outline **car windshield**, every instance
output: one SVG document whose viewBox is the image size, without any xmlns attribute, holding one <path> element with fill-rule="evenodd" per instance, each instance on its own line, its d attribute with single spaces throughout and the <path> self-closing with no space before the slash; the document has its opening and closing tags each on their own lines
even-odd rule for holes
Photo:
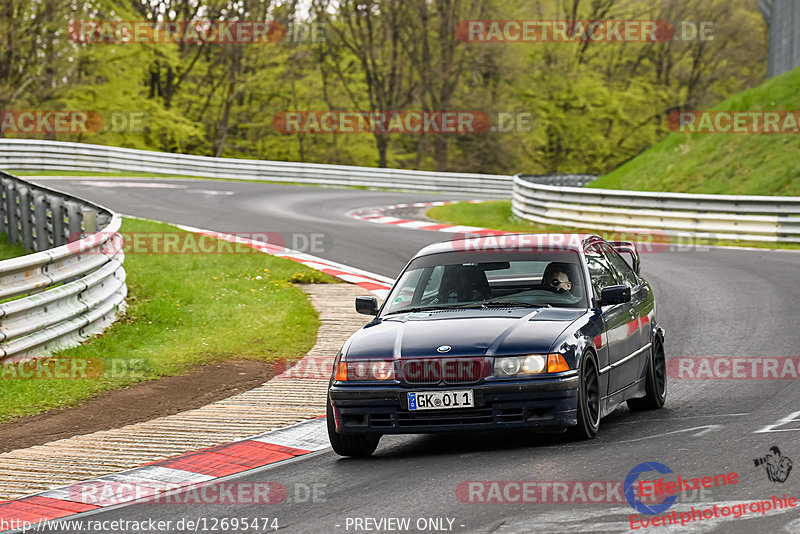
<svg viewBox="0 0 800 534">
<path fill-rule="evenodd" d="M 477 254 L 473 253 L 446 253 L 424 256 L 413 260 L 402 274 L 389 294 L 382 315 L 435 309 L 509 306 L 532 307 L 557 307 L 586 308 L 583 274 L 579 256 L 574 250 L 542 253 Z"/>
</svg>

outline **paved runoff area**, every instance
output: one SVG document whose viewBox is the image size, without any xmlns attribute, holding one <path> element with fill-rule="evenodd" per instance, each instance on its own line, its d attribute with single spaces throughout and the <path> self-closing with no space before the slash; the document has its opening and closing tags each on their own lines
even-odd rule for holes
<svg viewBox="0 0 800 534">
<path fill-rule="evenodd" d="M 149 476 L 177 478 L 178 483 L 194 483 L 252 468 L 327 447 L 324 419 L 287 429 L 283 427 L 324 416 L 326 390 L 333 359 L 348 336 L 368 321 L 354 310 L 354 297 L 368 292 L 356 285 L 342 283 L 301 286 L 319 312 L 321 323 L 316 344 L 308 355 L 291 368 L 259 387 L 200 408 L 146 422 L 56 441 L 46 444 L 0 454 L 0 516 L 7 516 L 7 506 L 17 506 L 24 501 L 2 502 L 37 493 L 26 505 L 36 507 L 64 498 L 64 486 L 102 476 L 126 476 L 121 470 L 148 470 Z M 76 504 L 65 507 L 63 514 L 51 513 L 55 518 L 85 510 Z M 242 463 L 249 459 L 257 463 L 253 465 Z"/>
</svg>

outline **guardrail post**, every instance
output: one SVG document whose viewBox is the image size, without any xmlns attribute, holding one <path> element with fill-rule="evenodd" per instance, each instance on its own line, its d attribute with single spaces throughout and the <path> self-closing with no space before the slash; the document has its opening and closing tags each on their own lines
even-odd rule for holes
<svg viewBox="0 0 800 534">
<path fill-rule="evenodd" d="M 67 216 L 67 227 L 68 233 L 67 238 L 67 242 L 75 241 L 80 239 L 80 235 L 82 231 L 82 224 L 81 207 L 77 202 L 70 200 L 63 202 Z"/>
<path fill-rule="evenodd" d="M 8 235 L 8 213 L 6 202 L 7 194 L 11 181 L 4 178 L 0 180 L 0 232 L 4 233 Z"/>
<path fill-rule="evenodd" d="M 96 221 L 97 215 L 97 211 L 93 209 L 89 208 L 83 208 L 82 210 L 83 232 L 86 234 L 94 233 L 98 230 Z"/>
<path fill-rule="evenodd" d="M 51 212 L 52 230 L 52 236 L 53 246 L 56 247 L 66 244 L 67 240 L 67 235 L 65 225 L 65 217 L 64 200 L 56 195 L 51 195 L 47 197 Z"/>
<path fill-rule="evenodd" d="M 12 182 L 6 189 L 6 199 L 5 199 L 7 218 L 7 233 L 9 245 L 19 242 L 19 226 L 17 206 L 17 188 L 16 184 Z"/>
<path fill-rule="evenodd" d="M 33 193 L 34 219 L 34 223 L 33 227 L 35 232 L 34 247 L 37 251 L 45 250 L 52 247 L 51 240 L 48 231 L 47 197 L 45 193 L 41 191 L 37 191 Z"/>
<path fill-rule="evenodd" d="M 33 237 L 33 212 L 31 208 L 32 193 L 29 187 L 23 186 L 18 187 L 18 203 L 21 241 L 23 248 L 27 250 L 34 250 Z"/>
</svg>

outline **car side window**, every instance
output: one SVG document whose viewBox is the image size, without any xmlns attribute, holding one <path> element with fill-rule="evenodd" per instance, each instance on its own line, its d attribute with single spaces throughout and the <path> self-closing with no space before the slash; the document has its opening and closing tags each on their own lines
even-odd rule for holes
<svg viewBox="0 0 800 534">
<path fill-rule="evenodd" d="M 624 284 L 631 288 L 634 288 L 638 286 L 639 282 L 638 278 L 625 260 L 612 248 L 608 244 L 603 244 L 603 250 L 609 261 L 616 271 L 622 280 Z"/>
<path fill-rule="evenodd" d="M 606 287 L 618 285 L 619 282 L 611 265 L 597 244 L 593 244 L 585 249 L 585 255 L 595 298 L 599 300 L 601 290 Z"/>
<path fill-rule="evenodd" d="M 420 299 L 419 300 L 419 304 L 429 304 L 437 300 L 437 298 L 444 270 L 444 266 L 439 265 L 434 267 L 430 273 Z"/>
</svg>

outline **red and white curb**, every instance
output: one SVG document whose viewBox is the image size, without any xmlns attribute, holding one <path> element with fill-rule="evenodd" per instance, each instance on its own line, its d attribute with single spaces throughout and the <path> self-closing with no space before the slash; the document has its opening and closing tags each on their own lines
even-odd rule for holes
<svg viewBox="0 0 800 534">
<path fill-rule="evenodd" d="M 433 202 L 407 203 L 376 207 L 359 208 L 348 212 L 347 216 L 368 222 L 391 225 L 408 229 L 423 230 L 445 232 L 453 234 L 464 234 L 457 238 L 499 235 L 511 235 L 520 233 L 471 226 L 443 224 L 433 222 L 399 218 L 385 215 L 386 212 L 396 209 L 412 207 L 416 208 L 431 207 L 458 203 L 463 201 L 439 201 Z M 800 254 L 800 250 L 790 249 L 765 248 L 729 245 L 684 245 L 676 244 L 676 247 L 687 247 L 697 249 L 715 249 L 753 251 L 762 253 L 766 251 Z M 608 236 L 607 231 L 601 230 L 592 231 L 608 240 L 616 240 L 623 236 L 634 236 L 640 233 L 646 235 L 650 232 L 659 235 L 657 230 L 629 230 L 611 231 L 612 235 Z M 640 244 L 635 241 L 641 252 L 659 252 L 664 250 L 664 246 L 652 246 L 650 239 L 646 239 Z M 481 203 L 487 200 L 471 200 L 467 203 Z M 629 237 L 622 240 L 630 240 Z"/>
<path fill-rule="evenodd" d="M 237 441 L 166 459 L 125 471 L 53 489 L 11 501 L 0 502 L 0 523 L 3 531 L 30 528 L 43 522 L 112 506 L 161 497 L 163 493 L 172 494 L 200 484 L 204 485 L 213 480 L 309 454 L 329 447 L 325 418 L 321 417 Z"/>
<path fill-rule="evenodd" d="M 499 235 L 511 233 L 507 232 L 479 227 L 462 225 L 454 225 L 409 219 L 405 219 L 384 215 L 388 211 L 405 208 L 420 208 L 440 206 L 458 203 L 463 201 L 438 201 L 434 202 L 405 203 L 376 207 L 361 208 L 348 212 L 348 216 L 371 223 L 384 224 L 410 229 L 444 232 L 454 234 L 461 233 L 473 235 Z M 467 203 L 481 203 L 485 200 L 471 200 Z"/>
<path fill-rule="evenodd" d="M 0 501 L 0 531 L 25 529 L 41 523 L 103 508 L 108 506 L 124 504 L 153 497 L 164 491 L 174 492 L 257 468 L 299 457 L 329 447 L 325 418 L 321 417 L 284 428 L 236 441 L 162 460 L 125 471 L 71 484 L 11 501 Z M 394 281 L 386 277 L 296 251 L 282 246 L 245 238 L 231 234 L 179 225 L 183 230 L 243 244 L 270 255 L 289 259 L 356 285 L 384 299 Z M 104 489 L 113 493 L 104 497 Z"/>
</svg>

